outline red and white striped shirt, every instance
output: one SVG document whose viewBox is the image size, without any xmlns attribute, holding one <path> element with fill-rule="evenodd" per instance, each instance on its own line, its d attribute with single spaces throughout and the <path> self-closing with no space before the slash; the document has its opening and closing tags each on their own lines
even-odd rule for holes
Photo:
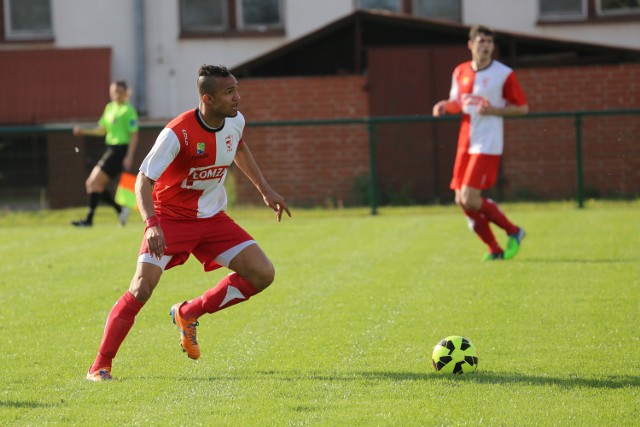
<svg viewBox="0 0 640 427">
<path fill-rule="evenodd" d="M 161 131 L 152 148 L 139 168 L 146 176 L 155 181 L 153 192 L 154 207 L 158 216 L 172 218 L 208 218 L 226 209 L 227 197 L 224 185 L 228 170 L 242 141 L 245 119 L 239 111 L 236 116 L 226 118 L 222 127 L 215 129 L 206 125 L 200 116 L 199 109 L 184 112 L 173 120 Z"/>
<path fill-rule="evenodd" d="M 469 154 L 483 154 L 502 155 L 504 143 L 503 117 L 494 115 L 481 115 L 476 112 L 477 107 L 482 103 L 488 101 L 493 107 L 503 107 L 508 104 L 521 106 L 527 104 L 526 98 L 511 68 L 497 61 L 493 60 L 489 66 L 479 71 L 473 70 L 471 61 L 462 63 L 454 69 L 449 99 L 459 104 L 462 108 L 463 118 L 460 129 L 458 144 L 458 149 L 467 150 Z"/>
</svg>

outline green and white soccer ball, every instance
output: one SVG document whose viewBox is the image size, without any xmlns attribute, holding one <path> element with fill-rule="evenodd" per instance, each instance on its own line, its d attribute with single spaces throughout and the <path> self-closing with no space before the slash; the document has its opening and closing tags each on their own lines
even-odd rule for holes
<svg viewBox="0 0 640 427">
<path fill-rule="evenodd" d="M 469 373 L 475 371 L 478 365 L 478 354 L 474 345 L 467 339 L 461 336 L 448 336 L 440 341 L 435 347 L 432 354 L 432 362 L 435 370 L 439 372 L 456 374 Z"/>
</svg>

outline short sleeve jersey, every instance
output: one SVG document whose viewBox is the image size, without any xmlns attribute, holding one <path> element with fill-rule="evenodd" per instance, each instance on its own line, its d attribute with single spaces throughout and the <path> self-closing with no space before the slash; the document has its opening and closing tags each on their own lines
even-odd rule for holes
<svg viewBox="0 0 640 427">
<path fill-rule="evenodd" d="M 170 122 L 160 133 L 150 151 L 142 163 L 140 169 L 146 176 L 155 181 L 153 196 L 155 210 L 159 217 L 191 219 L 211 217 L 221 211 L 226 209 L 227 197 L 224 185 L 228 170 L 242 141 L 245 119 L 240 112 L 234 117 L 228 117 L 221 128 L 211 128 L 202 120 L 198 108 L 183 113 Z"/>
<path fill-rule="evenodd" d="M 460 104 L 462 108 L 463 118 L 460 129 L 458 144 L 458 150 L 467 150 L 469 154 L 484 154 L 499 155 L 503 154 L 504 140 L 503 117 L 493 115 L 481 115 L 476 113 L 477 106 L 486 101 L 496 107 L 503 107 L 509 104 L 521 106 L 528 103 L 513 70 L 509 67 L 495 60 L 487 67 L 478 71 L 473 70 L 471 61 L 463 63 L 456 67 L 453 73 L 450 95 L 449 99 Z"/>
<path fill-rule="evenodd" d="M 119 104 L 113 101 L 107 104 L 101 117 L 98 122 L 106 131 L 105 143 L 108 145 L 125 145 L 129 144 L 131 138 L 131 134 L 138 131 L 138 115 L 136 109 L 129 103 Z"/>
</svg>

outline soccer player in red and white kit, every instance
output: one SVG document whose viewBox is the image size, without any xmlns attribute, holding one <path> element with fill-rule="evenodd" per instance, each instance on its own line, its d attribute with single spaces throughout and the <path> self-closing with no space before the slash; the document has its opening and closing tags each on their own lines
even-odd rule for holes
<svg viewBox="0 0 640 427">
<path fill-rule="evenodd" d="M 271 188 L 263 176 L 243 136 L 245 119 L 238 110 L 240 99 L 237 80 L 225 66 L 202 65 L 198 73 L 199 106 L 176 117 L 162 130 L 140 168 L 135 187 L 140 212 L 146 224 L 136 271 L 128 290 L 123 294 L 110 311 L 98 353 L 86 376 L 91 381 L 111 380 L 112 361 L 133 324 L 137 314 L 150 297 L 165 270 L 184 263 L 192 253 L 202 264 L 205 272 L 224 266 L 233 271 L 201 296 L 172 306 L 170 314 L 179 331 L 181 346 L 190 358 L 199 359 L 200 352 L 196 337 L 197 319 L 206 313 L 213 313 L 244 301 L 268 287 L 274 279 L 275 271 L 271 262 L 249 234 L 225 214 L 227 196 L 223 185 L 230 165 L 233 161 L 251 181 L 261 194 L 265 203 L 275 212 L 277 221 L 281 220 L 284 211 L 291 216 L 283 197 Z"/>
<path fill-rule="evenodd" d="M 528 114 L 528 106 L 526 98 L 511 68 L 493 59 L 494 43 L 494 31 L 484 26 L 475 26 L 470 29 L 468 45 L 472 59 L 459 65 L 454 69 L 449 99 L 440 101 L 433 106 L 433 115 L 437 117 L 446 114 L 463 114 L 459 135 L 457 151 L 450 188 L 455 191 L 455 201 L 463 210 L 468 219 L 470 227 L 490 249 L 483 260 L 509 259 L 517 254 L 525 234 L 524 230 L 511 222 L 492 199 L 482 197 L 482 191 L 491 188 L 496 180 L 503 151 L 504 137 L 503 117 Z M 508 234 L 507 246 L 505 250 L 498 244 L 489 223 L 494 223 Z"/>
</svg>

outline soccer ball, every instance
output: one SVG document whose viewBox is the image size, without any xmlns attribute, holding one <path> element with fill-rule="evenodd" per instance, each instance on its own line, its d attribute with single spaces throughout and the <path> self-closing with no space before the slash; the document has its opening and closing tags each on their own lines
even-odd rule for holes
<svg viewBox="0 0 640 427">
<path fill-rule="evenodd" d="M 467 339 L 461 336 L 448 336 L 440 341 L 435 347 L 432 354 L 432 362 L 435 370 L 439 372 L 456 374 L 469 373 L 475 371 L 478 365 L 478 355 L 475 346 Z"/>
</svg>

